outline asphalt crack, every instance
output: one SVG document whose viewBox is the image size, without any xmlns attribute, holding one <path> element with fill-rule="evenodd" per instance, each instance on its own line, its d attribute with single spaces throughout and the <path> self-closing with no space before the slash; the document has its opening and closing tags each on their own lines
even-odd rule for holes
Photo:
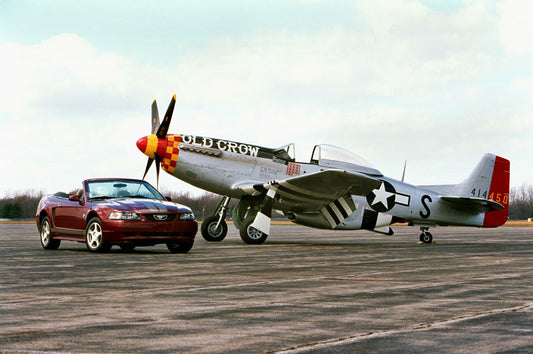
<svg viewBox="0 0 533 354">
<path fill-rule="evenodd" d="M 454 317 L 450 319 L 443 320 L 430 323 L 421 323 L 402 329 L 390 330 L 374 332 L 369 332 L 346 337 L 342 337 L 311 343 L 271 352 L 277 354 L 288 354 L 304 352 L 314 350 L 324 349 L 336 346 L 350 344 L 370 339 L 390 336 L 398 334 L 402 334 L 411 332 L 422 331 L 443 327 L 456 323 L 484 317 L 501 314 L 526 311 L 533 308 L 533 303 L 529 303 L 524 305 L 508 308 L 499 309 L 471 314 L 467 315 Z"/>
</svg>

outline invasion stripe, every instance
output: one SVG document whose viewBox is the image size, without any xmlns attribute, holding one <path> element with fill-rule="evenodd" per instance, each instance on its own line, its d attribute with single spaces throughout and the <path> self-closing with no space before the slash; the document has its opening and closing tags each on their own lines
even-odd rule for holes
<svg viewBox="0 0 533 354">
<path fill-rule="evenodd" d="M 334 229 L 336 226 L 337 225 L 324 206 L 321 210 L 322 213 L 326 219 L 329 223 L 332 229 Z"/>
<path fill-rule="evenodd" d="M 341 198 L 339 198 L 339 201 L 342 205 L 349 215 L 351 215 L 356 209 L 355 205 L 350 195 L 348 195 Z"/>
<path fill-rule="evenodd" d="M 343 220 L 347 218 L 349 215 L 339 200 L 335 200 L 332 204 L 334 204 L 343 216 Z"/>
<path fill-rule="evenodd" d="M 335 224 L 335 226 L 339 224 L 340 224 L 341 221 L 339 219 L 336 214 L 333 210 L 330 205 L 327 205 L 324 207 L 330 215 L 333 220 L 334 220 Z"/>
</svg>

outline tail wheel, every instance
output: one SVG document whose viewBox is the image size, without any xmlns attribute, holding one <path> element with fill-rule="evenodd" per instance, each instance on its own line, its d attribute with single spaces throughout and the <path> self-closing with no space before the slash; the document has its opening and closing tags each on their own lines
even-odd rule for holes
<svg viewBox="0 0 533 354">
<path fill-rule="evenodd" d="M 95 217 L 91 219 L 87 225 L 85 235 L 85 242 L 87 247 L 89 251 L 97 253 L 100 252 L 106 252 L 110 250 L 111 244 L 105 242 L 102 227 L 99 219 Z"/>
<path fill-rule="evenodd" d="M 243 241 L 248 244 L 261 244 L 265 242 L 268 236 L 268 235 L 258 230 L 251 226 L 255 218 L 255 214 L 247 218 L 242 222 L 240 230 L 240 236 Z"/>
<path fill-rule="evenodd" d="M 49 218 L 46 215 L 42 220 L 40 226 L 40 238 L 41 244 L 44 249 L 57 249 L 60 245 L 61 240 L 56 240 L 52 238 L 51 225 Z"/>
<path fill-rule="evenodd" d="M 219 215 L 215 215 L 207 218 L 203 221 L 201 228 L 201 232 L 203 237 L 206 241 L 213 242 L 220 242 L 226 237 L 228 230 L 227 224 L 225 220 L 221 220 L 220 224 L 217 226 L 219 219 Z"/>
<path fill-rule="evenodd" d="M 425 231 L 421 233 L 420 237 L 420 241 L 424 243 L 428 243 L 428 244 L 432 242 L 432 234 L 429 232 Z"/>
</svg>

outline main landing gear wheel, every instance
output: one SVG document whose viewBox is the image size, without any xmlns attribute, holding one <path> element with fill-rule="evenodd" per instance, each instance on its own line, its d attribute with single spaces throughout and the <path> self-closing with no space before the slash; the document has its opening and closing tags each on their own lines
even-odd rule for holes
<svg viewBox="0 0 533 354">
<path fill-rule="evenodd" d="M 87 247 L 89 251 L 96 253 L 100 253 L 109 251 L 111 249 L 112 245 L 104 241 L 103 231 L 99 219 L 96 217 L 91 219 L 87 225 L 85 235 L 85 242 Z"/>
<path fill-rule="evenodd" d="M 268 235 L 258 230 L 251 226 L 255 218 L 255 214 L 247 218 L 242 222 L 240 230 L 240 236 L 243 241 L 248 244 L 260 244 L 264 243 L 268 236 Z"/>
<path fill-rule="evenodd" d="M 427 244 L 432 243 L 433 238 L 431 233 L 427 231 L 423 231 L 420 235 L 420 241 Z"/>
<path fill-rule="evenodd" d="M 40 238 L 41 244 L 44 249 L 57 249 L 60 245 L 61 240 L 56 240 L 52 238 L 51 228 L 51 224 L 49 219 L 46 215 L 43 219 L 40 226 Z"/>
<path fill-rule="evenodd" d="M 221 220 L 219 224 L 220 215 L 214 215 L 205 219 L 201 227 L 201 232 L 203 237 L 206 241 L 213 242 L 220 242 L 226 237 L 228 230 L 227 224 L 225 220 Z"/>
</svg>

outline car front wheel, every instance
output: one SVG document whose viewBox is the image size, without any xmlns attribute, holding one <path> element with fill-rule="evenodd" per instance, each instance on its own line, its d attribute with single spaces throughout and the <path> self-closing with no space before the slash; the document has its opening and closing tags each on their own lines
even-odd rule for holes
<svg viewBox="0 0 533 354">
<path fill-rule="evenodd" d="M 52 238 L 51 225 L 49 218 L 46 216 L 42 219 L 40 227 L 40 238 L 41 244 L 44 249 L 57 249 L 60 245 L 61 240 L 56 240 Z"/>
<path fill-rule="evenodd" d="M 85 242 L 87 247 L 89 251 L 97 253 L 98 252 L 105 252 L 112 248 L 110 244 L 104 241 L 104 237 L 102 227 L 99 219 L 95 217 L 91 219 L 87 225 L 85 235 Z"/>
</svg>

